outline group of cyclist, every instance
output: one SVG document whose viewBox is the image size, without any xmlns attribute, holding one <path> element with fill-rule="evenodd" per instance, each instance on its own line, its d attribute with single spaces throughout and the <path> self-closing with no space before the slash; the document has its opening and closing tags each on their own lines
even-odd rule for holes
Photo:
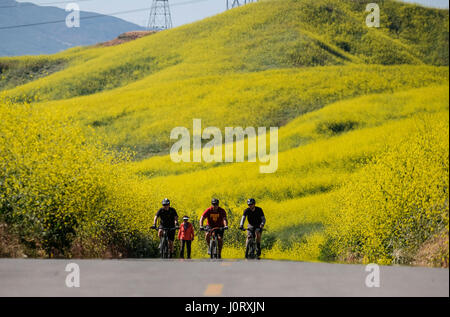
<svg viewBox="0 0 450 317">
<path fill-rule="evenodd" d="M 178 220 L 178 215 L 175 209 L 171 207 L 169 199 L 165 198 L 162 202 L 162 206 L 155 215 L 152 228 L 156 230 L 156 224 L 159 217 L 160 223 L 158 229 L 158 237 L 162 239 L 164 230 L 167 230 L 167 235 L 169 246 L 169 257 L 173 257 L 175 234 L 175 229 L 180 229 L 178 239 L 182 242 L 180 257 L 183 258 L 185 245 L 187 250 L 187 258 L 190 259 L 191 247 L 191 243 L 194 238 L 194 230 L 192 224 L 188 222 L 189 216 L 183 216 L 183 222 L 180 227 Z M 218 240 L 218 257 L 220 260 L 223 244 L 224 230 L 228 229 L 227 214 L 225 210 L 219 206 L 219 200 L 214 197 L 211 201 L 211 206 L 206 209 L 201 216 L 200 221 L 200 230 L 206 231 L 205 238 L 208 248 L 208 254 L 211 254 L 210 245 L 211 233 L 213 228 Z M 244 224 L 246 219 L 248 220 L 246 245 L 254 234 L 256 238 L 256 255 L 259 260 L 261 253 L 261 236 L 266 221 L 263 210 L 255 205 L 255 199 L 249 198 L 247 202 L 248 207 L 244 211 L 240 222 L 239 229 L 244 230 Z M 203 227 L 205 219 L 207 222 L 207 226 Z M 249 257 L 246 251 L 245 258 Z"/>
</svg>

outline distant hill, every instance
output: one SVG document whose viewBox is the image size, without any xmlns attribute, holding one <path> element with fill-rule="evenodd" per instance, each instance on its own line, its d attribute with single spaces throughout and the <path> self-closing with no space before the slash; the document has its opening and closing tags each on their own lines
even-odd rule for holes
<svg viewBox="0 0 450 317">
<path fill-rule="evenodd" d="M 45 6 L 38 6 L 31 3 L 20 3 L 13 0 L 0 0 L 0 56 L 36 55 L 41 54 L 52 54 L 75 46 L 96 44 L 97 43 L 112 40 L 120 34 L 125 32 L 143 30 L 144 28 L 115 17 L 107 16 L 103 16 L 98 18 L 82 19 L 91 16 L 99 14 L 97 13 L 80 11 L 81 23 L 80 28 L 70 28 L 66 27 L 65 22 L 47 24 L 16 28 L 6 29 L 1 28 L 12 26 L 38 23 L 52 21 L 65 21 L 66 17 L 69 14 L 63 9 Z"/>
</svg>

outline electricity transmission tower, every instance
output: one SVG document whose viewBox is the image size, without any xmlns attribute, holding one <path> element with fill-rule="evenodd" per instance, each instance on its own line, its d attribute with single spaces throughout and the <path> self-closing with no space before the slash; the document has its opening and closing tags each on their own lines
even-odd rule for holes
<svg viewBox="0 0 450 317">
<path fill-rule="evenodd" d="M 169 0 L 153 0 L 149 17 L 147 28 L 149 30 L 163 30 L 172 28 L 172 22 L 169 5 Z"/>
<path fill-rule="evenodd" d="M 226 0 L 226 2 L 227 10 L 232 8 L 247 4 L 248 3 L 255 2 L 258 0 Z"/>
</svg>

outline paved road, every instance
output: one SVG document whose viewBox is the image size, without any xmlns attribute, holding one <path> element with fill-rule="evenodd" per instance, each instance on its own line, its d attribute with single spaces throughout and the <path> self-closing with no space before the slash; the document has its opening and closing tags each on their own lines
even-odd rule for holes
<svg viewBox="0 0 450 317">
<path fill-rule="evenodd" d="M 273 296 L 280 297 L 315 296 L 449 296 L 449 270 L 414 267 L 402 267 L 380 266 L 380 287 L 367 287 L 365 281 L 370 272 L 366 272 L 364 265 L 352 265 L 264 260 L 257 261 L 233 260 L 167 260 L 145 259 L 107 260 L 47 260 L 25 259 L 0 259 L 0 296 L 177 296 L 227 296 L 260 297 Z M 80 287 L 67 288 L 66 283 L 66 276 L 71 273 L 65 271 L 66 265 L 73 262 L 78 265 L 80 272 Z"/>
</svg>

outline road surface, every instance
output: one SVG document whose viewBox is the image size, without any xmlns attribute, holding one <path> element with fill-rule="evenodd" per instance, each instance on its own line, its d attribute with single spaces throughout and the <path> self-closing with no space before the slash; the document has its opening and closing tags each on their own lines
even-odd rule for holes
<svg viewBox="0 0 450 317">
<path fill-rule="evenodd" d="M 190 260 L 172 259 L 168 260 L 152 259 L 94 260 L 78 260 L 0 259 L 0 296 L 136 296 L 191 297 L 212 296 L 255 297 L 351 296 L 449 296 L 449 269 L 394 266 L 379 266 L 379 287 L 366 287 L 367 276 L 375 273 L 366 271 L 364 265 L 354 265 L 263 260 Z M 64 270 L 69 263 L 76 263 L 79 269 L 79 287 L 67 287 L 66 280 L 69 286 L 76 286 L 76 272 L 69 266 L 69 271 Z"/>
</svg>

